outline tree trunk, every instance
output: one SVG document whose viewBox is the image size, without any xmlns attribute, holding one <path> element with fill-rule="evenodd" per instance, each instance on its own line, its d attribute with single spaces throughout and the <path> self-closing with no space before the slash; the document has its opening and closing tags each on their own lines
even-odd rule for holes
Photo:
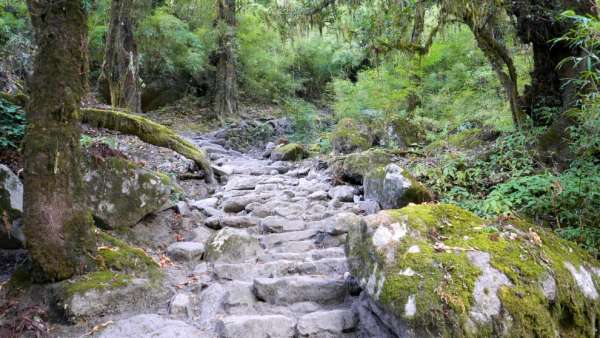
<svg viewBox="0 0 600 338">
<path fill-rule="evenodd" d="M 27 0 L 38 49 L 34 62 L 34 72 L 30 82 L 31 100 L 28 109 L 28 125 L 24 145 L 24 228 L 34 268 L 34 278 L 39 281 L 56 281 L 68 278 L 92 268 L 95 248 L 95 239 L 91 214 L 83 204 L 83 183 L 81 169 L 79 107 L 84 88 L 85 50 L 87 29 L 86 16 L 81 0 Z"/>
<path fill-rule="evenodd" d="M 518 0 L 511 3 L 510 11 L 517 18 L 517 34 L 523 43 L 529 43 L 533 46 L 534 66 L 531 85 L 527 86 L 521 100 L 522 108 L 532 119 L 536 125 L 550 125 L 554 119 L 547 119 L 538 108 L 543 107 L 555 108 L 559 112 L 563 112 L 576 105 L 577 88 L 571 83 L 567 83 L 567 79 L 577 77 L 579 72 L 573 64 L 566 64 L 559 68 L 560 62 L 566 58 L 579 55 L 579 51 L 562 42 L 554 42 L 553 40 L 566 34 L 573 25 L 569 22 L 558 20 L 558 16 L 564 11 L 570 9 L 581 15 L 595 15 L 596 0 Z"/>
<path fill-rule="evenodd" d="M 126 134 L 138 136 L 142 141 L 156 146 L 168 148 L 194 161 L 205 174 L 205 180 L 209 183 L 215 183 L 213 170 L 207 156 L 203 151 L 184 139 L 168 128 L 143 117 L 138 115 L 129 114 L 117 111 L 99 109 L 87 108 L 81 111 L 82 121 L 98 128 L 105 128 Z"/>
<path fill-rule="evenodd" d="M 236 27 L 236 4 L 235 0 L 217 0 L 218 4 L 218 9 L 217 28 L 219 32 L 217 56 L 214 111 L 219 118 L 237 113 L 237 100 L 238 98 L 236 47 L 235 31 Z"/>
<path fill-rule="evenodd" d="M 474 35 L 478 45 L 492 66 L 500 81 L 504 89 L 510 105 L 514 125 L 518 128 L 522 127 L 525 117 L 526 117 L 521 107 L 518 89 L 518 76 L 514 62 L 509 52 L 504 44 L 500 43 L 491 28 L 493 25 L 489 24 L 482 27 L 476 27 L 472 24 L 468 24 Z"/>
<path fill-rule="evenodd" d="M 139 64 L 137 46 L 134 38 L 135 20 L 135 4 L 134 0 L 112 0 L 111 6 L 109 30 L 107 35 L 105 57 L 99 82 L 100 91 L 108 94 L 111 105 L 116 108 L 125 108 L 132 112 L 137 113 L 141 112 L 141 87 L 139 75 Z"/>
</svg>

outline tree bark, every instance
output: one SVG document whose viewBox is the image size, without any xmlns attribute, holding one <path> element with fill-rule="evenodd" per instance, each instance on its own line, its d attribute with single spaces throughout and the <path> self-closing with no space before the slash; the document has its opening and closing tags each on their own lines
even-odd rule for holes
<svg viewBox="0 0 600 338">
<path fill-rule="evenodd" d="M 135 0 L 112 0 L 111 6 L 109 30 L 107 35 L 105 57 L 99 82 L 100 91 L 108 95 L 111 105 L 116 108 L 125 108 L 132 112 L 137 113 L 141 112 L 141 86 L 139 74 L 139 59 L 136 41 L 134 38 L 134 32 L 136 23 L 135 18 Z"/>
<path fill-rule="evenodd" d="M 214 107 L 215 113 L 219 118 L 237 113 L 238 88 L 237 79 L 237 65 L 235 32 L 236 28 L 236 0 L 217 0 L 218 4 L 218 9 L 217 28 L 220 33 L 218 39 L 218 49 L 216 54 L 217 58 L 215 86 L 215 96 Z"/>
<path fill-rule="evenodd" d="M 83 204 L 83 183 L 81 169 L 79 106 L 84 90 L 87 23 L 82 0 L 27 0 L 38 49 L 34 62 L 34 71 L 30 82 L 31 98 L 27 114 L 28 124 L 24 145 L 24 229 L 27 240 L 26 244 L 32 257 L 34 277 L 38 281 L 59 281 L 92 269 L 95 249 L 95 239 L 91 214 Z"/>
<path fill-rule="evenodd" d="M 523 110 L 530 116 L 536 125 L 550 125 L 553 121 L 545 118 L 538 108 L 543 107 L 556 108 L 558 112 L 563 112 L 576 105 L 577 89 L 574 84 L 565 83 L 568 79 L 577 77 L 579 72 L 573 64 L 565 64 L 559 69 L 558 65 L 566 58 L 579 55 L 581 52 L 562 42 L 554 42 L 554 39 L 559 38 L 566 34 L 573 25 L 569 22 L 558 20 L 558 16 L 564 11 L 570 9 L 581 15 L 595 15 L 596 0 L 518 0 L 511 2 L 510 11 L 516 18 L 517 33 L 522 42 L 531 44 L 533 49 L 534 63 L 534 68 L 531 74 L 532 80 L 531 86 L 527 86 L 520 102 Z"/>
</svg>

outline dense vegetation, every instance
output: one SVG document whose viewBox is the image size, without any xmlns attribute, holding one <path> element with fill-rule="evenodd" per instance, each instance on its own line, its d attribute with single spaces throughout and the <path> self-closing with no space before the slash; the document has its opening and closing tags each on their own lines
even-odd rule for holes
<svg viewBox="0 0 600 338">
<path fill-rule="evenodd" d="M 596 255 L 600 254 L 600 65 L 600 19 L 591 11 L 566 2 L 551 2 L 537 9 L 555 25 L 554 36 L 535 36 L 536 22 L 526 19 L 531 9 L 496 1 L 404 1 L 401 7 L 386 1 L 275 1 L 187 0 L 181 1 L 123 2 L 120 9 L 108 0 L 84 1 L 87 18 L 86 63 L 88 70 L 83 100 L 86 104 L 105 103 L 135 111 L 163 110 L 178 101 L 187 103 L 188 114 L 205 114 L 205 118 L 227 123 L 236 120 L 248 106 L 272 106 L 295 122 L 295 132 L 289 139 L 307 144 L 313 153 L 331 154 L 338 121 L 351 121 L 371 134 L 367 146 L 407 151 L 406 166 L 442 201 L 458 204 L 486 218 L 520 215 L 554 229 L 560 236 L 576 241 Z M 7 0 L 0 3 L 0 87 L 5 95 L 0 100 L 0 149 L 19 149 L 24 132 L 23 93 L 36 96 L 26 79 L 33 69 L 34 33 L 24 0 Z M 408 120 L 418 135 L 405 144 L 385 137 L 390 125 Z M 557 46 L 551 60 L 540 60 L 543 46 Z M 118 15 L 129 19 L 123 32 L 110 23 Z M 571 77 L 560 78 L 558 85 L 542 75 L 550 69 L 554 77 L 569 73 Z"/>
</svg>

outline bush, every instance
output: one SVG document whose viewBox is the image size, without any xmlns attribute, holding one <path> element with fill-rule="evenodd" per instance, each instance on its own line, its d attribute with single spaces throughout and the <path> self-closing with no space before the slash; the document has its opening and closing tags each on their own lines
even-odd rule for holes
<svg viewBox="0 0 600 338">
<path fill-rule="evenodd" d="M 20 145 L 25 132 L 25 112 L 19 107 L 1 98 L 0 99 L 0 150 L 5 149 L 18 149 Z"/>
<path fill-rule="evenodd" d="M 246 97 L 262 102 L 280 102 L 284 98 L 292 96 L 300 87 L 300 83 L 294 79 L 288 70 L 292 62 L 290 52 L 283 43 L 279 35 L 256 16 L 252 14 L 241 15 L 237 33 L 239 48 L 238 52 L 240 65 L 240 76 L 241 88 Z"/>
<path fill-rule="evenodd" d="M 171 14 L 165 9 L 159 8 L 141 22 L 138 32 L 138 42 L 140 51 L 142 71 L 153 78 L 164 76 L 171 76 L 179 74 L 186 74 L 193 78 L 199 75 L 201 71 L 206 70 L 208 63 L 208 53 L 199 36 L 190 31 L 187 24 Z"/>
</svg>

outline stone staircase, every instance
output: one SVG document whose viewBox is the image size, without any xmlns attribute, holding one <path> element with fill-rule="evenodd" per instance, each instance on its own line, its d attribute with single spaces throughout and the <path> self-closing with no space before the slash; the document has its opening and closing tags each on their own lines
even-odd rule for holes
<svg viewBox="0 0 600 338">
<path fill-rule="evenodd" d="M 182 332 L 189 336 L 190 329 L 197 337 L 265 338 L 288 337 L 360 337 L 358 316 L 351 308 L 356 299 L 355 286 L 349 282 L 348 267 L 343 248 L 346 234 L 343 223 L 335 222 L 339 213 L 360 211 L 352 196 L 339 196 L 339 189 L 334 193 L 326 170 L 318 170 L 314 160 L 301 163 L 278 162 L 248 157 L 238 152 L 227 150 L 215 143 L 199 138 L 195 142 L 205 149 L 221 175 L 226 176 L 226 182 L 209 200 L 189 201 L 185 207 L 198 210 L 207 216 L 203 224 L 193 231 L 196 235 L 190 242 L 178 242 L 169 247 L 168 254 L 185 268 L 178 273 L 168 273 L 174 284 L 181 281 L 182 273 L 196 281 L 178 290 L 169 305 L 168 312 L 161 316 L 172 331 L 174 322 L 180 322 Z M 215 232 L 225 228 L 232 228 L 259 241 L 260 248 L 237 248 L 242 253 L 224 260 L 209 259 L 204 251 Z M 127 336 L 124 321 L 136 319 L 128 318 L 103 332 L 102 337 Z M 356 191 L 349 187 L 345 191 Z M 159 330 L 153 332 L 161 336 Z M 170 336 L 177 334 L 169 331 Z"/>
</svg>

